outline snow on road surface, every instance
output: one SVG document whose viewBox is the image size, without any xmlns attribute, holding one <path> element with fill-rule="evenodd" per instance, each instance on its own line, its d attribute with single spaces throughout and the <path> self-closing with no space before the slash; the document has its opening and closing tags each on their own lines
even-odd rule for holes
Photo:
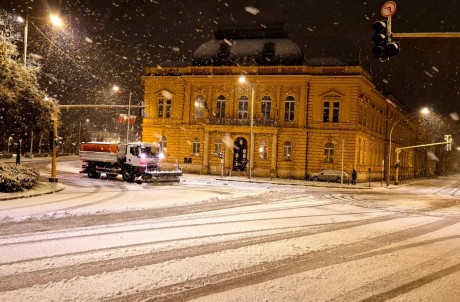
<svg viewBox="0 0 460 302">
<path fill-rule="evenodd" d="M 0 223 L 0 301 L 368 301 L 459 301 L 460 294 L 460 215 L 457 197 L 449 194 L 460 182 L 454 177 L 440 196 L 441 184 L 428 195 L 425 187 L 414 187 L 392 192 L 350 190 L 345 192 L 336 189 L 233 183 L 195 178 L 162 191 L 165 187 L 157 188 L 160 196 L 174 195 L 173 201 L 156 200 L 150 205 L 143 200 L 157 191 L 121 182 L 91 181 L 69 174 L 62 179 L 69 184 L 68 189 L 45 198 L 37 197 L 21 200 L 16 208 L 9 203 L 1 204 L 0 215 L 4 215 L 8 207 L 13 213 L 10 220 Z M 46 211 L 57 215 L 44 216 Z M 122 210 L 123 199 L 127 208 Z M 417 189 L 424 193 L 417 196 Z M 112 208 L 111 199 L 117 206 Z"/>
</svg>

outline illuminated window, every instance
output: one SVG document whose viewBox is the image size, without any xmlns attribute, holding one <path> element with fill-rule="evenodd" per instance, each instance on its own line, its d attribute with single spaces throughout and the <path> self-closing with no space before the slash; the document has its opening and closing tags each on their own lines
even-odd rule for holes
<svg viewBox="0 0 460 302">
<path fill-rule="evenodd" d="M 160 148 L 160 152 L 162 152 L 166 150 L 167 146 L 167 140 L 165 136 L 162 136 L 162 137 L 159 142 Z"/>
<path fill-rule="evenodd" d="M 195 99 L 195 119 L 202 119 L 203 117 L 203 113 L 205 106 L 205 102 L 204 98 L 200 95 Z"/>
<path fill-rule="evenodd" d="M 216 117 L 219 118 L 225 118 L 225 112 L 226 98 L 222 95 L 220 95 L 217 99 L 216 113 Z"/>
<path fill-rule="evenodd" d="M 268 96 L 264 96 L 262 99 L 262 105 L 261 109 L 262 117 L 263 118 L 267 119 L 270 118 L 271 108 L 271 98 Z"/>
<path fill-rule="evenodd" d="M 340 110 L 340 102 L 333 102 L 325 101 L 323 104 L 323 122 L 330 122 L 337 123 L 339 122 Z M 331 107 L 332 104 L 332 109 Z"/>
<path fill-rule="evenodd" d="M 291 142 L 288 141 L 284 143 L 283 150 L 284 151 L 283 156 L 284 160 L 288 161 L 292 160 L 292 146 Z"/>
<path fill-rule="evenodd" d="M 324 162 L 327 163 L 333 163 L 334 161 L 334 146 L 332 143 L 328 143 L 325 145 L 324 154 Z"/>
<path fill-rule="evenodd" d="M 158 117 L 161 118 L 163 117 L 164 105 L 164 101 L 163 99 L 159 99 L 158 102 Z"/>
<path fill-rule="evenodd" d="M 158 102 L 158 117 L 161 118 L 165 117 L 166 118 L 170 118 L 171 116 L 171 109 L 172 101 L 170 100 L 159 99 Z"/>
<path fill-rule="evenodd" d="M 198 138 L 195 138 L 192 146 L 192 153 L 197 156 L 200 154 L 200 142 Z"/>
<path fill-rule="evenodd" d="M 294 119 L 295 100 L 294 97 L 290 96 L 288 96 L 285 101 L 285 121 L 293 121 Z"/>
<path fill-rule="evenodd" d="M 248 119 L 248 110 L 249 102 L 248 97 L 244 96 L 241 96 L 239 100 L 238 107 L 238 118 L 241 119 Z"/>
<path fill-rule="evenodd" d="M 267 145 L 265 141 L 263 141 L 260 143 L 259 150 L 259 158 L 262 159 L 267 159 Z"/>
<path fill-rule="evenodd" d="M 215 143 L 214 153 L 218 156 L 219 156 L 219 155 L 222 151 L 222 140 L 218 139 Z"/>
<path fill-rule="evenodd" d="M 171 105 L 172 101 L 170 100 L 166 100 L 166 107 L 165 118 L 170 118 L 171 116 Z"/>
</svg>

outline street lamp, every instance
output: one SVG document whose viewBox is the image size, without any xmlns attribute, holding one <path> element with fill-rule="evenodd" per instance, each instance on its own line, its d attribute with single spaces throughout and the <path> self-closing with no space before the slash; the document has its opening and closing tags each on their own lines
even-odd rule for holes
<svg viewBox="0 0 460 302">
<path fill-rule="evenodd" d="M 29 17 L 28 14 L 25 18 L 25 19 L 20 16 L 17 17 L 17 21 L 20 23 L 24 23 L 24 65 L 27 65 L 27 57 L 28 37 L 28 31 L 29 19 L 43 19 L 41 18 L 33 17 Z M 61 18 L 57 15 L 53 14 L 50 14 L 49 17 L 50 22 L 53 26 L 57 27 L 61 27 L 63 26 L 63 22 Z"/>
<path fill-rule="evenodd" d="M 11 135 L 8 139 L 7 148 L 7 155 L 9 155 L 9 148 L 13 139 L 13 138 Z"/>
<path fill-rule="evenodd" d="M 246 83 L 250 85 L 251 89 L 251 103 L 250 124 L 250 144 L 249 165 L 249 179 L 253 178 L 252 177 L 254 158 L 254 135 L 253 131 L 254 117 L 254 104 L 255 88 L 254 84 L 252 84 L 248 82 L 245 76 L 241 76 L 238 81 L 242 84 Z"/>
<path fill-rule="evenodd" d="M 129 143 L 130 125 L 131 104 L 132 95 L 132 92 L 130 89 L 129 93 L 128 108 L 127 124 L 126 141 L 127 145 Z M 112 88 L 112 89 L 114 92 L 118 92 L 120 91 L 120 87 L 116 85 L 115 84 Z"/>
<path fill-rule="evenodd" d="M 431 113 L 429 108 L 425 107 L 418 112 L 413 113 L 401 118 L 394 123 L 390 131 L 389 140 L 388 162 L 387 180 L 386 185 L 387 186 L 389 186 L 389 182 L 391 167 L 391 160 L 392 140 L 392 133 L 395 127 L 400 121 L 405 120 L 410 117 L 419 113 L 423 115 L 427 115 Z"/>
</svg>

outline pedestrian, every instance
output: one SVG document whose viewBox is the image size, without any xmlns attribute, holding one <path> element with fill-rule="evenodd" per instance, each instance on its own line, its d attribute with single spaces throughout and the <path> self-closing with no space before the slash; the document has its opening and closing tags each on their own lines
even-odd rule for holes
<svg viewBox="0 0 460 302">
<path fill-rule="evenodd" d="M 18 140 L 16 152 L 16 165 L 20 165 L 21 151 L 21 146 L 22 140 Z"/>
<path fill-rule="evenodd" d="M 353 169 L 352 174 L 352 184 L 355 185 L 356 185 L 357 177 L 357 173 L 355 169 Z"/>
</svg>

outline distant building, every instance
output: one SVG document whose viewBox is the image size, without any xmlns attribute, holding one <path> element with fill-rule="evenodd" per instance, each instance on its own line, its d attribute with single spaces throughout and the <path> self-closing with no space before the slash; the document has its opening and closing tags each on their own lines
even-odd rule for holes
<svg viewBox="0 0 460 302">
<path fill-rule="evenodd" d="M 393 97 L 383 95 L 376 90 L 369 74 L 361 66 L 351 66 L 337 59 L 305 59 L 299 46 L 288 38 L 286 30 L 282 27 L 272 27 L 265 29 L 247 28 L 243 29 L 221 28 L 215 33 L 215 39 L 202 44 L 194 53 L 190 64 L 170 62 L 161 66 L 145 68 L 143 79 L 146 116 L 143 120 L 142 141 L 159 142 L 164 148 L 169 163 L 178 162 L 186 172 L 207 174 L 248 175 L 251 152 L 253 156 L 253 176 L 303 179 L 309 173 L 327 169 L 343 170 L 350 174 L 353 168 L 358 171 L 358 180 L 366 180 L 370 176 L 375 180 L 387 175 L 389 132 L 394 123 L 408 114 L 407 109 Z M 406 122 L 399 122 L 393 131 L 392 144 L 392 166 L 395 159 L 394 147 L 412 145 L 417 142 L 419 130 L 415 120 L 410 119 Z M 425 155 L 412 150 L 401 154 L 401 178 L 425 174 Z M 244 74 L 250 84 L 241 84 L 238 80 Z M 251 115 L 253 119 L 253 147 L 251 148 Z"/>
</svg>

